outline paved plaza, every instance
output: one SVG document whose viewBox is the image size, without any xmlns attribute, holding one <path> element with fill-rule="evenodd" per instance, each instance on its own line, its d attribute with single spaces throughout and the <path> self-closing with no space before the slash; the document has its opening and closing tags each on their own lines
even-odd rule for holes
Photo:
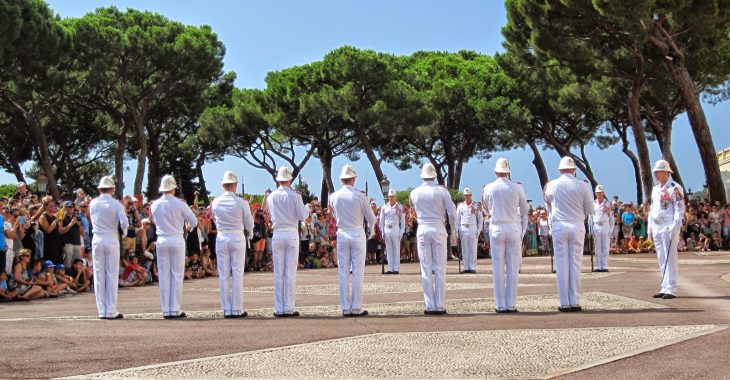
<svg viewBox="0 0 730 380">
<path fill-rule="evenodd" d="M 495 314 L 492 290 L 491 261 L 480 258 L 476 274 L 459 275 L 457 262 L 448 262 L 446 316 L 424 316 L 418 264 L 402 264 L 401 275 L 381 275 L 379 266 L 366 267 L 364 301 L 370 317 L 345 319 L 340 316 L 336 269 L 303 270 L 298 273 L 297 304 L 302 318 L 273 318 L 273 276 L 268 271 L 245 274 L 244 303 L 251 317 L 239 320 L 222 319 L 216 278 L 185 282 L 183 309 L 190 317 L 185 320 L 162 320 L 157 286 L 120 290 L 119 301 L 125 320 L 105 321 L 97 320 L 93 294 L 31 302 L 0 305 L 0 337 L 5 346 L 0 358 L 1 378 L 75 377 L 82 378 L 578 378 L 587 379 L 613 378 L 727 378 L 730 328 L 730 253 L 707 255 L 680 253 L 680 297 L 673 300 L 652 299 L 661 278 L 654 255 L 613 255 L 609 261 L 610 273 L 590 273 L 590 259 L 584 258 L 582 313 L 557 313 L 558 300 L 548 257 L 524 258 L 517 304 L 519 314 Z"/>
</svg>

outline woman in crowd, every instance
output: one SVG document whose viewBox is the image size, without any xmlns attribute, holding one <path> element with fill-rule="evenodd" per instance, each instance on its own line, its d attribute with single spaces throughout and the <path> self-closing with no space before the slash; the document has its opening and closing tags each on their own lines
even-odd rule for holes
<svg viewBox="0 0 730 380">
<path fill-rule="evenodd" d="M 18 292 L 18 296 L 26 298 L 30 300 L 43 298 L 47 297 L 47 293 L 43 290 L 41 286 L 35 284 L 31 278 L 28 268 L 31 257 L 31 252 L 27 249 L 21 249 L 19 260 L 18 260 L 13 269 L 13 276 L 9 282 L 11 288 L 15 288 Z"/>
<path fill-rule="evenodd" d="M 254 218 L 253 237 L 251 241 L 253 256 L 250 266 L 250 269 L 254 271 L 259 271 L 264 267 L 263 256 L 265 249 L 267 232 L 267 225 L 263 210 L 255 206 L 254 209 Z"/>
<path fill-rule="evenodd" d="M 44 237 L 43 241 L 44 249 L 43 258 L 54 263 L 60 263 L 62 259 L 63 246 L 60 231 L 59 233 L 60 223 L 57 217 L 58 210 L 55 202 L 53 202 L 51 198 L 48 197 L 44 199 L 44 211 L 39 220 L 40 227 L 42 228 Z"/>
<path fill-rule="evenodd" d="M 550 230 L 548 218 L 546 210 L 540 210 L 539 214 L 538 229 L 539 240 L 540 244 L 539 249 L 540 254 L 544 255 L 548 255 L 549 250 L 550 246 L 549 238 Z"/>
<path fill-rule="evenodd" d="M 528 224 L 526 233 L 527 239 L 527 248 L 526 253 L 529 255 L 536 255 L 538 247 L 537 236 L 537 224 L 536 213 L 531 213 L 528 218 Z"/>
<path fill-rule="evenodd" d="M 636 222 L 636 215 L 633 211 L 633 208 L 631 204 L 625 204 L 625 211 L 621 214 L 622 238 L 628 240 L 633 234 L 633 229 Z"/>
</svg>

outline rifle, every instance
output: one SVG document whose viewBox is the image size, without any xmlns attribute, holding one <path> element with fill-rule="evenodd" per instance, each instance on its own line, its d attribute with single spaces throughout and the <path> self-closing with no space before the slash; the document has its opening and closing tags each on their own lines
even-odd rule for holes
<svg viewBox="0 0 730 380">
<path fill-rule="evenodd" d="M 591 256 L 591 272 L 594 272 L 594 265 L 595 247 L 595 243 L 594 236 L 593 234 L 589 234 L 589 249 Z"/>
<path fill-rule="evenodd" d="M 552 235 L 548 235 L 548 249 L 550 253 L 551 265 L 551 273 L 556 273 L 556 271 L 554 268 L 554 253 L 553 246 Z"/>
<path fill-rule="evenodd" d="M 457 229 L 456 231 L 457 235 L 458 243 L 457 241 L 458 247 L 457 245 L 458 259 L 458 265 L 459 273 L 462 273 L 461 269 L 462 265 L 463 255 L 461 241 L 460 235 L 460 231 Z"/>
</svg>

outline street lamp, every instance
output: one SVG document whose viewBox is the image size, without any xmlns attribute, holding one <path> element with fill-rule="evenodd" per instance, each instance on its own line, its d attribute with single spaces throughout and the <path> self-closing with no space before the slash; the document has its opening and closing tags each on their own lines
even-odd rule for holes
<svg viewBox="0 0 730 380">
<path fill-rule="evenodd" d="M 388 176 L 384 176 L 384 177 L 380 183 L 381 189 L 382 192 L 385 199 L 387 199 L 387 196 L 390 189 L 390 182 L 387 177 Z"/>
<path fill-rule="evenodd" d="M 45 175 L 42 174 L 37 177 L 36 181 L 39 194 L 40 193 L 44 193 L 42 194 L 47 195 L 48 179 Z"/>
</svg>

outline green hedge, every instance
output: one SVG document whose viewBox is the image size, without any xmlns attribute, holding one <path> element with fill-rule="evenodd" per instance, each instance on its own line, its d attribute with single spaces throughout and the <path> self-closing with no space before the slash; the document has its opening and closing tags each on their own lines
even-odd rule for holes
<svg viewBox="0 0 730 380">
<path fill-rule="evenodd" d="M 9 198 L 13 196 L 16 192 L 17 188 L 15 184 L 2 184 L 4 185 L 0 185 L 0 198 Z"/>
</svg>

